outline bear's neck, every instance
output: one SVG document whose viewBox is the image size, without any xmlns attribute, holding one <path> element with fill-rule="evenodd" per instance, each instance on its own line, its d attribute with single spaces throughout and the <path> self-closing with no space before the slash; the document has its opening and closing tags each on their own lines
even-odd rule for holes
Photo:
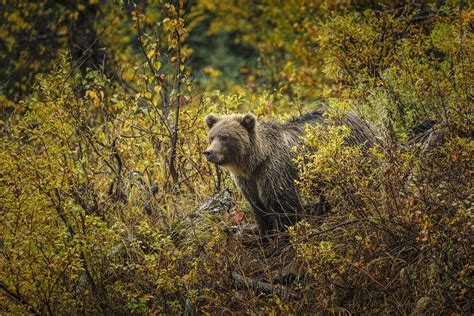
<svg viewBox="0 0 474 316">
<path fill-rule="evenodd" d="M 272 157 L 272 153 L 275 149 L 275 142 L 278 142 L 279 131 L 275 130 L 271 125 L 264 123 L 257 123 L 254 131 L 250 138 L 250 143 L 247 151 L 237 166 L 228 166 L 226 169 L 230 171 L 234 177 L 239 177 L 247 179 L 258 177 L 265 163 Z"/>
</svg>

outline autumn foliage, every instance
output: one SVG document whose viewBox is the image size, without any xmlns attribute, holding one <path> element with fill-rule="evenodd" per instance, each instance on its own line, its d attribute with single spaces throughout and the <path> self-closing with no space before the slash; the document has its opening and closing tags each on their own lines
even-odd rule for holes
<svg viewBox="0 0 474 316">
<path fill-rule="evenodd" d="M 472 172 L 473 25 L 474 12 L 469 2 L 459 1 L 250 1 L 224 0 L 174 1 L 2 1 L 0 5 L 0 106 L 2 111 L 0 165 L 0 314 L 69 314 L 296 313 L 466 314 L 473 313 L 472 212 L 473 205 Z M 296 161 L 300 172 L 296 182 L 309 212 L 305 218 L 266 245 L 245 228 L 255 222 L 251 211 L 226 172 L 207 164 L 201 152 L 207 147 L 205 113 L 253 112 L 262 119 L 285 119 L 325 105 L 328 122 L 349 111 L 373 122 L 381 134 L 374 148 L 344 145 L 350 130 L 335 124 L 310 130 Z M 323 191 L 332 210 L 322 216 L 311 211 Z M 217 209 L 224 205 L 226 211 L 210 212 L 207 201 L 216 194 Z"/>
</svg>

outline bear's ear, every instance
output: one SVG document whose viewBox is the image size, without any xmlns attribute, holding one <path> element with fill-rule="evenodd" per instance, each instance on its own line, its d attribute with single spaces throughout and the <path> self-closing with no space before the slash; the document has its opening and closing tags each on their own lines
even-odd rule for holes
<svg viewBox="0 0 474 316">
<path fill-rule="evenodd" d="M 216 115 L 212 114 L 208 114 L 205 119 L 207 125 L 209 129 L 211 129 L 219 119 Z"/>
<path fill-rule="evenodd" d="M 247 113 L 242 117 L 241 124 L 249 131 L 253 130 L 255 126 L 256 120 L 256 116 L 250 113 Z"/>
</svg>

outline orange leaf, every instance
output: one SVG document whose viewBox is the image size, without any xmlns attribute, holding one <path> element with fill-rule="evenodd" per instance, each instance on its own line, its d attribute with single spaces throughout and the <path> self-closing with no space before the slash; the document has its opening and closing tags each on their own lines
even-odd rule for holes
<svg viewBox="0 0 474 316">
<path fill-rule="evenodd" d="M 179 104 L 180 106 L 184 106 L 186 103 L 186 101 L 184 96 L 179 96 Z"/>
<path fill-rule="evenodd" d="M 237 213 L 234 217 L 235 222 L 240 223 L 238 222 L 242 222 L 245 218 L 245 213 L 241 212 Z"/>
</svg>

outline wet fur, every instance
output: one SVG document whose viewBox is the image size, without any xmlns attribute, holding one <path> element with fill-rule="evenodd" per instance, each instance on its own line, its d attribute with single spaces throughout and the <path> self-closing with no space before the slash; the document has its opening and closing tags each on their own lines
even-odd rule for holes
<svg viewBox="0 0 474 316">
<path fill-rule="evenodd" d="M 260 122 L 251 114 L 242 115 L 238 114 L 219 116 L 210 115 L 205 119 L 210 129 L 208 137 L 212 140 L 210 148 L 219 147 L 225 157 L 218 164 L 230 171 L 237 185 L 252 207 L 262 235 L 266 236 L 272 231 L 282 231 L 285 226 L 293 225 L 300 219 L 303 209 L 294 181 L 298 172 L 293 160 L 296 154 L 291 148 L 301 146 L 306 124 L 325 124 L 324 107 L 283 123 L 279 123 L 274 121 Z M 351 136 L 346 141 L 350 144 L 363 144 L 371 146 L 375 143 L 375 131 L 369 123 L 351 114 L 346 114 L 340 122 L 351 127 Z M 223 136 L 227 137 L 225 145 L 218 139 Z"/>
</svg>

